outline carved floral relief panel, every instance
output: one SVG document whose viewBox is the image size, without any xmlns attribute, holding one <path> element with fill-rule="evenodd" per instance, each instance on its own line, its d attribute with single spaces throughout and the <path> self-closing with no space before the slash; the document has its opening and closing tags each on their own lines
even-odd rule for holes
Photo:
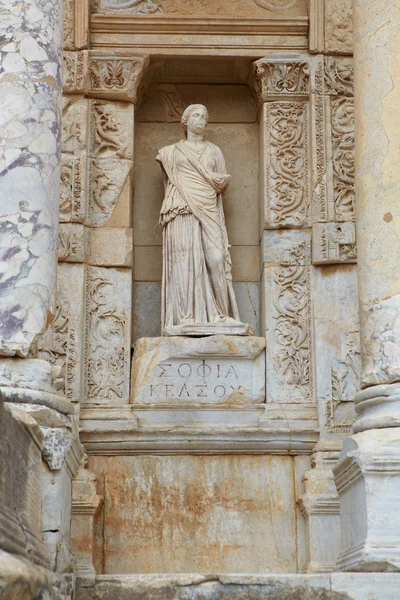
<svg viewBox="0 0 400 600">
<path fill-rule="evenodd" d="M 131 308 L 132 288 L 132 275 L 130 269 L 118 269 L 95 267 L 86 267 L 86 312 L 85 383 L 85 399 L 86 403 L 105 404 L 123 404 L 129 402 L 130 355 Z"/>
<path fill-rule="evenodd" d="M 315 57 L 314 68 L 315 94 L 312 95 L 311 109 L 312 121 L 312 174 L 313 194 L 312 209 L 314 221 L 337 223 L 355 223 L 355 202 L 354 179 L 355 175 L 354 156 L 354 111 L 353 90 L 353 66 L 351 57 Z M 351 228 L 346 226 L 347 236 Z M 321 246 L 321 240 L 317 240 L 317 245 Z M 329 233 L 329 228 L 325 228 L 325 233 Z M 334 262 L 331 257 L 326 262 Z M 335 262 L 342 262 L 342 257 Z M 354 258 L 351 254 L 349 260 Z"/>
<path fill-rule="evenodd" d="M 284 237 L 278 232 L 266 231 L 264 235 L 263 244 L 264 266 L 262 280 L 262 308 L 266 339 L 266 358 L 267 402 L 292 403 L 304 403 L 313 402 L 313 377 L 311 315 L 311 276 L 310 257 L 310 233 L 305 231 L 285 232 Z M 272 257 L 278 264 L 270 265 L 265 261 Z"/>
<path fill-rule="evenodd" d="M 75 222 L 97 227 L 106 224 L 112 215 L 117 202 L 133 165 L 133 105 L 126 103 L 83 99 L 67 96 L 64 100 L 64 107 L 62 125 L 62 136 L 60 218 L 61 223 Z"/>
<path fill-rule="evenodd" d="M 287 102 L 277 102 L 265 103 L 263 107 L 263 117 L 261 126 L 264 130 L 264 154 L 262 158 L 264 174 L 263 196 L 264 212 L 264 228 L 300 227 L 309 225 L 309 211 L 310 207 L 309 190 L 308 145 L 308 108 L 305 102 Z"/>
<path fill-rule="evenodd" d="M 307 0 L 233 0 L 228 4 L 222 0 L 92 0 L 92 11 L 103 13 L 128 13 L 140 16 L 160 16 L 164 15 L 170 17 L 216 17 L 267 18 L 275 15 L 294 16 L 307 15 Z"/>
<path fill-rule="evenodd" d="M 38 357 L 48 361 L 53 365 L 60 368 L 59 378 L 60 390 L 71 402 L 80 402 L 83 394 L 83 381 L 82 374 L 84 339 L 84 266 L 63 263 L 58 265 L 57 280 L 57 289 L 55 313 L 46 331 L 38 342 Z"/>
</svg>

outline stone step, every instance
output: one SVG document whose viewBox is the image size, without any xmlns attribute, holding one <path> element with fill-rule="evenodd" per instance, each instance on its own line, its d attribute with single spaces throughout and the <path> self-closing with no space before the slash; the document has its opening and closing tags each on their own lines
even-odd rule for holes
<svg viewBox="0 0 400 600">
<path fill-rule="evenodd" d="M 94 578 L 77 577 L 76 600 L 291 600 L 400 600 L 400 574 L 394 573 L 333 573 L 324 574 L 212 575 L 190 574 L 117 575 L 99 575 Z"/>
</svg>

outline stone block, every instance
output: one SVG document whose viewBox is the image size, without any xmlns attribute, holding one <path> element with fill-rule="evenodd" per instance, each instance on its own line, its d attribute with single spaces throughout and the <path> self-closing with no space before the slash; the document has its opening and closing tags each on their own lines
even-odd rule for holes
<svg viewBox="0 0 400 600">
<path fill-rule="evenodd" d="M 347 571 L 400 571 L 400 523 L 398 517 L 398 498 L 400 494 L 400 428 L 394 427 L 385 429 L 374 429 L 353 435 L 345 440 L 338 464 L 334 468 L 335 483 L 340 497 L 341 548 L 337 563 L 338 570 Z"/>
<path fill-rule="evenodd" d="M 235 282 L 260 282 L 260 261 L 259 246 L 253 245 L 255 246 L 231 246 L 230 251 L 232 262 L 232 275 Z M 244 317 L 241 318 L 245 321 Z"/>
<path fill-rule="evenodd" d="M 133 267 L 133 248 L 132 229 L 128 228 L 115 228 L 103 227 L 97 229 L 91 228 L 86 230 L 86 256 L 85 263 L 94 266 Z"/>
<path fill-rule="evenodd" d="M 0 397 L 0 438 L 2 442 L 0 446 L 0 493 L 0 545 L 3 550 L 26 557 L 38 564 L 48 566 L 48 557 L 41 536 L 41 491 L 40 474 L 43 437 L 39 427 L 33 418 L 20 409 L 12 405 L 6 405 Z"/>
<path fill-rule="evenodd" d="M 360 385 L 361 360 L 360 356 L 359 311 L 358 304 L 356 267 L 352 265 L 328 266 L 314 269 L 313 286 L 313 323 L 315 339 L 315 354 L 316 368 L 315 373 L 316 389 L 319 405 L 320 422 L 322 428 L 321 437 L 343 436 L 350 433 L 351 427 L 355 419 L 354 401 L 355 395 Z"/>
<path fill-rule="evenodd" d="M 239 312 L 241 319 L 244 323 L 248 323 L 253 329 L 253 330 L 257 336 L 260 331 L 260 284 L 256 283 L 234 282 L 233 285 Z"/>
<path fill-rule="evenodd" d="M 306 265 L 311 265 L 311 235 L 310 230 L 295 230 L 265 230 L 262 235 L 261 250 L 261 256 L 262 268 L 278 265 L 293 265 L 297 264 Z"/>
<path fill-rule="evenodd" d="M 219 572 L 226 573 L 242 571 L 256 573 L 275 572 L 294 572 L 296 568 L 296 545 L 293 458 L 280 456 L 155 456 L 91 457 L 89 466 L 99 478 L 104 478 L 104 573 L 199 573 Z"/>
<path fill-rule="evenodd" d="M 159 337 L 161 334 L 161 284 L 150 282 L 134 282 L 133 287 L 133 300 L 132 323 L 132 342 L 135 344 L 138 339 L 144 337 Z"/>
<path fill-rule="evenodd" d="M 180 337 L 174 338 L 143 338 L 137 341 L 132 365 L 131 400 L 132 404 L 146 404 L 150 405 L 165 404 L 238 404 L 261 403 L 265 401 L 265 339 L 253 337 L 244 338 L 233 336 L 218 336 L 197 339 Z"/>
</svg>

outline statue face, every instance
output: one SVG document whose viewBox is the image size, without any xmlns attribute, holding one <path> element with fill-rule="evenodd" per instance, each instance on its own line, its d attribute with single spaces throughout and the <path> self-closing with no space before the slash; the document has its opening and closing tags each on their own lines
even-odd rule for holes
<svg viewBox="0 0 400 600">
<path fill-rule="evenodd" d="M 194 110 L 190 116 L 187 125 L 187 130 L 195 134 L 202 134 L 205 129 L 207 125 L 208 119 L 207 111 L 205 107 L 201 107 Z"/>
</svg>

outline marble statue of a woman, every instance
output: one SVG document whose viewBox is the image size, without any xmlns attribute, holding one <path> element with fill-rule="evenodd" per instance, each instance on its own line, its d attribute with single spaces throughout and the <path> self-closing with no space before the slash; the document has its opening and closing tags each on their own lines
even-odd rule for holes
<svg viewBox="0 0 400 600">
<path fill-rule="evenodd" d="M 162 329 L 163 335 L 208 335 L 217 333 L 247 335 L 252 333 L 250 325 L 241 324 L 232 283 L 231 261 L 221 196 L 227 189 L 231 177 L 226 172 L 224 157 L 219 147 L 204 139 L 204 131 L 208 122 L 208 112 L 205 106 L 196 104 L 190 106 L 184 111 L 181 122 L 186 132 L 186 139 L 161 149 L 157 157 L 162 166 L 165 188 L 165 197 L 161 207 L 160 222 L 163 232 Z"/>
</svg>

